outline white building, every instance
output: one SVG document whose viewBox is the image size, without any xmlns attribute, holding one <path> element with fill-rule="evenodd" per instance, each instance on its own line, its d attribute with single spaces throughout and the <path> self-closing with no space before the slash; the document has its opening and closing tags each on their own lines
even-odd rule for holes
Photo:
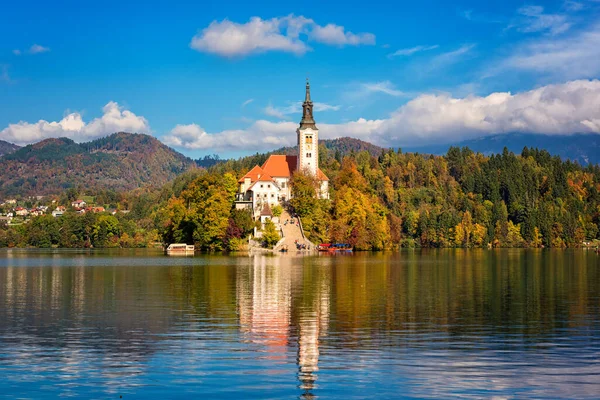
<svg viewBox="0 0 600 400">
<path fill-rule="evenodd" d="M 298 155 L 271 155 L 262 166 L 256 166 L 239 180 L 240 185 L 236 203 L 237 209 L 249 208 L 253 210 L 253 216 L 258 216 L 266 205 L 273 206 L 289 200 L 292 195 L 289 185 L 293 173 L 298 170 L 308 173 L 316 177 L 320 183 L 318 197 L 329 199 L 329 179 L 320 169 L 318 163 L 319 156 L 318 151 L 318 131 L 313 115 L 313 103 L 310 96 L 310 86 L 307 80 L 306 87 L 305 100 L 303 104 L 303 115 L 297 131 Z"/>
<path fill-rule="evenodd" d="M 27 216 L 29 213 L 30 212 L 26 209 L 22 207 L 18 207 L 13 211 L 15 211 L 15 215 L 20 216 Z"/>
<path fill-rule="evenodd" d="M 71 206 L 75 208 L 81 208 L 85 207 L 87 203 L 83 200 L 76 200 L 71 203 Z"/>
</svg>

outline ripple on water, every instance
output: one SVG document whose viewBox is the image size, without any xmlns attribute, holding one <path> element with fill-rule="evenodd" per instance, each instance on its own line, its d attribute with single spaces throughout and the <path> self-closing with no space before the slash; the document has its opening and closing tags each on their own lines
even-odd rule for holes
<svg viewBox="0 0 600 400">
<path fill-rule="evenodd" d="M 534 253 L 501 250 L 486 252 L 405 252 L 385 254 L 359 254 L 348 257 L 230 257 L 215 255 L 174 259 L 155 253 L 13 251 L 0 261 L 0 391 L 9 398 L 42 398 L 46 397 L 105 398 L 120 395 L 144 397 L 186 398 L 199 395 L 222 398 L 341 397 L 345 398 L 394 397 L 600 398 L 600 273 L 596 259 L 577 251 Z"/>
</svg>

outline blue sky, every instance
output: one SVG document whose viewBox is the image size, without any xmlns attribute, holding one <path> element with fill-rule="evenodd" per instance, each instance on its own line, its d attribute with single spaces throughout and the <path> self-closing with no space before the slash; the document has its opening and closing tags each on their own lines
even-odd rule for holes
<svg viewBox="0 0 600 400">
<path fill-rule="evenodd" d="M 190 156 L 218 153 L 224 156 L 246 154 L 294 143 L 306 75 L 310 77 L 321 137 L 353 136 L 382 145 L 404 146 L 448 142 L 485 135 L 517 131 L 551 134 L 600 131 L 600 0 L 530 2 L 514 1 L 495 2 L 426 0 L 417 2 L 263 2 L 98 2 L 15 2 L 1 6 L 0 25 L 0 139 L 23 144 L 54 136 L 67 136 L 81 142 L 119 130 L 148 132 Z"/>
</svg>

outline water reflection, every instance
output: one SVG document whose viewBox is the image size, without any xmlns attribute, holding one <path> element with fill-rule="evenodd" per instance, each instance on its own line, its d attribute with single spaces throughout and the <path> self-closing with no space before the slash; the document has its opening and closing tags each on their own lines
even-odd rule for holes
<svg viewBox="0 0 600 400">
<path fill-rule="evenodd" d="M 141 252 L 8 252 L 0 262 L 0 373 L 5 376 L 0 388 L 11 397 L 55 397 L 62 394 L 90 398 L 116 394 L 180 396 L 202 393 L 212 397 L 239 397 L 250 393 L 263 397 L 336 395 L 340 397 L 392 396 L 443 397 L 597 397 L 600 393 L 600 277 L 598 255 L 581 251 L 443 251 L 365 254 L 346 257 L 243 256 L 239 257 L 211 256 L 176 259 Z"/>
</svg>

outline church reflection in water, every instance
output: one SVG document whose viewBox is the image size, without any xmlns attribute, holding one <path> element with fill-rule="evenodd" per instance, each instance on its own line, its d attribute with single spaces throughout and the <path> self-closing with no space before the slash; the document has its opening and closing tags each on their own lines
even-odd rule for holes
<svg viewBox="0 0 600 400">
<path fill-rule="evenodd" d="M 600 311 L 598 255 L 590 252 L 526 252 L 506 251 L 457 251 L 356 254 L 350 257 L 236 256 L 210 255 L 181 259 L 152 256 L 107 255 L 58 252 L 36 253 L 9 251 L 0 260 L 0 367 L 4 381 L 20 389 L 23 398 L 33 384 L 53 389 L 55 396 L 102 397 L 120 392 L 149 395 L 159 380 L 167 387 L 181 385 L 203 391 L 209 386 L 242 393 L 246 390 L 279 390 L 273 397 L 289 397 L 290 392 L 308 398 L 333 391 L 359 396 L 374 388 L 377 394 L 409 393 L 415 397 L 452 397 L 466 390 L 482 395 L 526 394 L 520 397 L 599 397 Z M 90 381 L 98 391 L 85 396 L 81 383 Z M 368 376 L 370 387 L 356 387 L 356 383 Z M 42 374 L 26 375 L 35 368 L 53 379 L 47 382 Z M 25 374 L 32 382 L 20 382 Z"/>
<path fill-rule="evenodd" d="M 246 339 L 260 344 L 264 346 L 270 359 L 285 359 L 289 348 L 295 348 L 298 371 L 299 388 L 304 391 L 303 396 L 312 397 L 311 390 L 315 388 L 319 369 L 319 343 L 321 338 L 327 335 L 330 307 L 330 273 L 328 268 L 320 268 L 316 273 L 321 274 L 317 291 L 312 286 L 309 292 L 302 285 L 308 279 L 314 284 L 312 276 L 305 276 L 307 271 L 300 267 L 293 257 L 275 257 L 255 256 L 251 265 L 242 267 L 243 271 L 237 271 L 237 300 L 241 329 Z"/>
</svg>

